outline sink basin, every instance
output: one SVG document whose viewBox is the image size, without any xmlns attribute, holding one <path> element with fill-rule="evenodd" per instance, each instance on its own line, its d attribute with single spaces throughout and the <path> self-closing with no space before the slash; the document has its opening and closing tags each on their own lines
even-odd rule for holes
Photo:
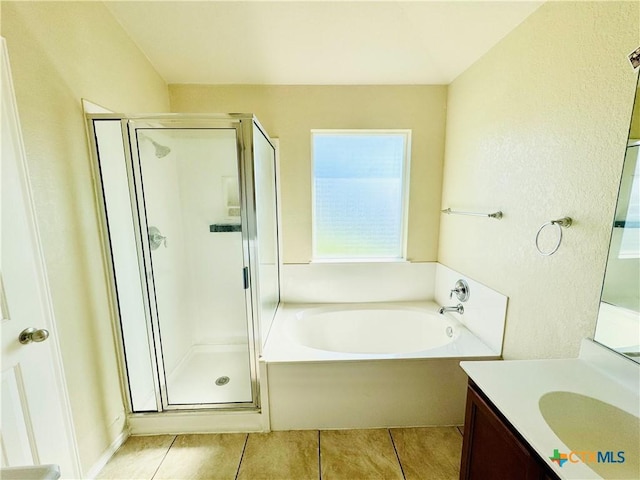
<svg viewBox="0 0 640 480">
<path fill-rule="evenodd" d="M 543 395 L 539 401 L 539 409 L 545 421 L 556 435 L 574 454 L 569 456 L 569 462 L 582 461 L 596 473 L 605 479 L 640 479 L 640 418 L 612 405 L 588 396 L 566 391 L 554 391 Z M 623 461 L 617 452 L 622 452 Z M 599 457 L 597 452 L 601 452 Z"/>
</svg>

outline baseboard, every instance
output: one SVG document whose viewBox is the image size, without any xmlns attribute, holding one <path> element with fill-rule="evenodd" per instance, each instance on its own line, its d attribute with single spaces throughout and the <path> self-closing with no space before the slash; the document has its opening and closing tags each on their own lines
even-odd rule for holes
<svg viewBox="0 0 640 480">
<path fill-rule="evenodd" d="M 88 479 L 94 479 L 101 471 L 119 448 L 123 445 L 130 435 L 128 428 L 125 428 L 116 438 L 89 470 L 83 478 Z"/>
</svg>

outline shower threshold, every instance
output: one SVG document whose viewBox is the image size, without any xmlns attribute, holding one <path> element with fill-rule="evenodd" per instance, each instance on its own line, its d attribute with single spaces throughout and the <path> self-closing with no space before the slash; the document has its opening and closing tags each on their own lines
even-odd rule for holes
<svg viewBox="0 0 640 480">
<path fill-rule="evenodd" d="M 248 344 L 233 344 L 231 345 L 192 345 L 174 369 L 167 377 L 167 394 L 169 408 L 179 406 L 187 407 L 191 405 L 238 403 L 252 401 L 251 380 Z M 155 410 L 155 398 L 151 398 L 148 404 L 149 410 Z"/>
</svg>

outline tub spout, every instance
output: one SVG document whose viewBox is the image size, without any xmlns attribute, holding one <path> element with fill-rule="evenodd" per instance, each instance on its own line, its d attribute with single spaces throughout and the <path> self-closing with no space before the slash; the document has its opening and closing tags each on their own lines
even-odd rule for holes
<svg viewBox="0 0 640 480">
<path fill-rule="evenodd" d="M 465 313 L 464 312 L 464 308 L 463 306 L 460 302 L 457 306 L 453 306 L 447 307 L 444 306 L 439 309 L 439 314 L 443 314 L 446 312 L 455 312 L 461 314 Z"/>
</svg>

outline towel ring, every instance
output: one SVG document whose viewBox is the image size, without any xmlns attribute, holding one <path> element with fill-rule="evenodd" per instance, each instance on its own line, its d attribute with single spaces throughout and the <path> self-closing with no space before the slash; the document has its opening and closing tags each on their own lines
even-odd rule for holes
<svg viewBox="0 0 640 480">
<path fill-rule="evenodd" d="M 535 244 L 536 248 L 540 254 L 544 256 L 548 256 L 552 255 L 557 252 L 561 244 L 563 236 L 562 229 L 563 227 L 567 228 L 571 226 L 573 220 L 569 217 L 564 217 L 557 220 L 553 220 L 545 223 L 540 227 L 536 235 L 535 240 Z M 540 248 L 539 242 L 539 238 L 542 231 L 547 227 L 553 225 L 557 226 L 558 230 L 558 239 L 556 244 L 552 250 L 545 252 Z"/>
</svg>

